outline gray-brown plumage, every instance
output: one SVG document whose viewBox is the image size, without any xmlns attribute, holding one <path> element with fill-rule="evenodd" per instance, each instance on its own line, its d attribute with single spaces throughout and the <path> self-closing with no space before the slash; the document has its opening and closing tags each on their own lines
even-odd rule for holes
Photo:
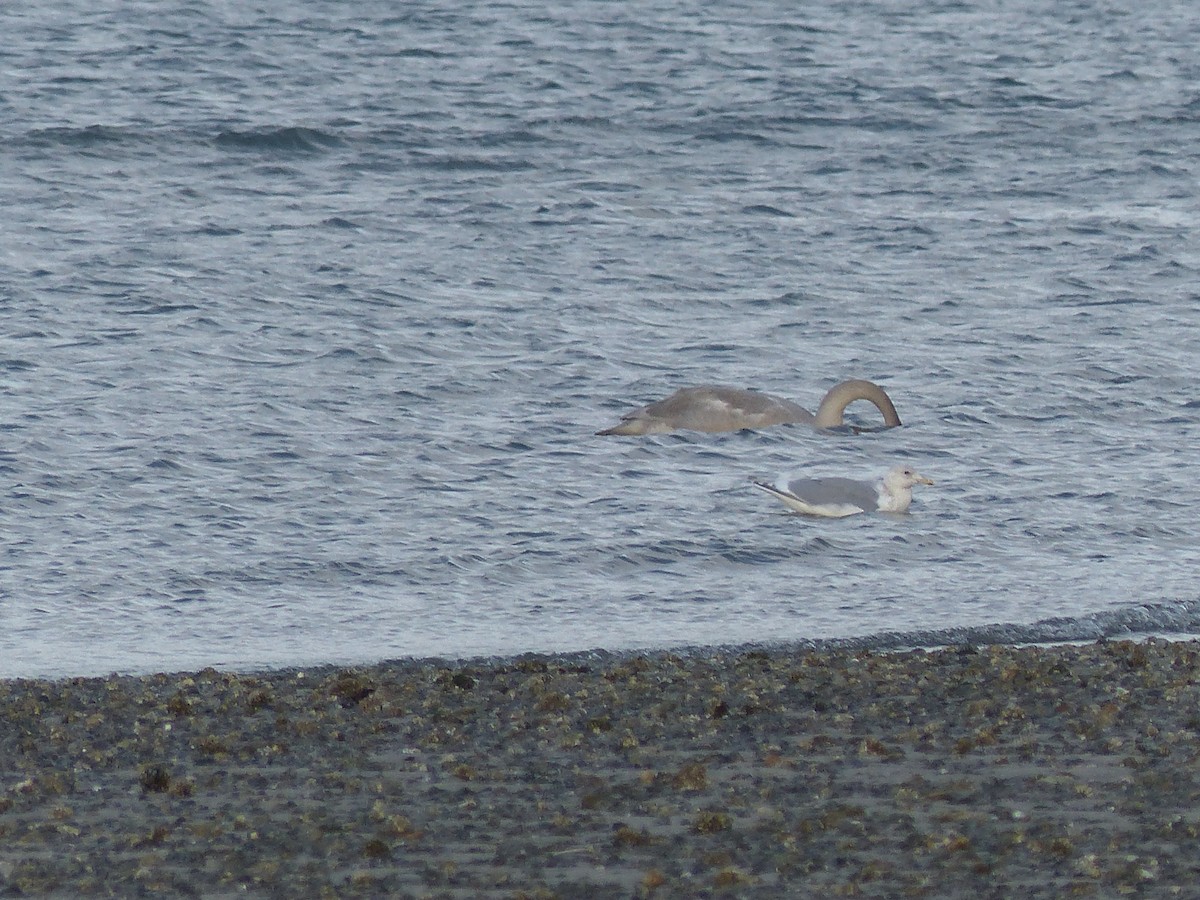
<svg viewBox="0 0 1200 900">
<path fill-rule="evenodd" d="M 882 388 L 870 381 L 856 379 L 843 382 L 832 388 L 822 400 L 815 415 L 792 401 L 761 392 L 725 386 L 709 385 L 683 388 L 666 398 L 625 414 L 617 425 L 601 430 L 596 434 L 629 436 L 672 432 L 681 429 L 709 432 L 719 432 L 759 428 L 788 423 L 806 424 L 818 428 L 832 428 L 844 424 L 844 411 L 853 402 L 863 399 L 872 403 L 881 411 L 887 427 L 899 426 L 901 421 L 891 400 Z"/>
</svg>

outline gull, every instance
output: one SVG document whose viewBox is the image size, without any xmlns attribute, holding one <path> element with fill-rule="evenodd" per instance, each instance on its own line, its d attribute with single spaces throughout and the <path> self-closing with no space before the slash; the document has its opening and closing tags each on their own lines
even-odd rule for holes
<svg viewBox="0 0 1200 900">
<path fill-rule="evenodd" d="M 793 510 L 807 515 L 827 517 L 842 517 L 870 511 L 901 513 L 907 511 L 912 501 L 912 487 L 917 484 L 934 485 L 932 480 L 918 473 L 909 465 L 897 465 L 892 468 L 878 481 L 869 481 L 838 477 L 810 479 L 780 479 L 774 483 L 753 480 L 754 486 L 778 498 Z"/>
</svg>

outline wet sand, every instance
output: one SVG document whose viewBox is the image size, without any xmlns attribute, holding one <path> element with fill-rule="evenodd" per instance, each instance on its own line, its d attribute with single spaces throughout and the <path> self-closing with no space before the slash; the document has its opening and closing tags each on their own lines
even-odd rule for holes
<svg viewBox="0 0 1200 900">
<path fill-rule="evenodd" d="M 414 662 L 238 675 L 211 671 L 167 676 L 0 682 L 0 896 L 573 898 L 686 897 L 1197 897 L 1200 868 L 1200 644 L 1154 640 L 1040 648 L 977 647 L 895 653 L 734 650 L 677 654 L 541 656 L 483 663 Z"/>
</svg>

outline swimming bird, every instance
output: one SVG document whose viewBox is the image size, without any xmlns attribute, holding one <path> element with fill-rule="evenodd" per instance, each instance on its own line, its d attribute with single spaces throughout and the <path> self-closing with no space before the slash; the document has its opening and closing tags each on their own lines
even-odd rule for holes
<svg viewBox="0 0 1200 900">
<path fill-rule="evenodd" d="M 752 480 L 754 485 L 779 499 L 795 511 L 809 515 L 828 517 L 842 517 L 870 511 L 891 512 L 907 512 L 912 500 L 912 487 L 917 484 L 934 485 L 932 480 L 919 474 L 909 465 L 897 465 L 876 482 L 837 477 L 813 479 L 781 479 L 774 483 Z"/>
<path fill-rule="evenodd" d="M 871 401 L 880 411 L 887 427 L 899 426 L 901 422 L 894 405 L 884 390 L 873 382 L 856 379 L 843 382 L 830 389 L 821 402 L 815 415 L 792 401 L 761 392 L 725 386 L 709 385 L 683 388 L 668 397 L 625 414 L 617 425 L 601 430 L 596 434 L 628 436 L 671 432 L 680 429 L 708 432 L 721 432 L 764 427 L 788 423 L 806 424 L 818 428 L 831 428 L 844 424 L 844 410 L 852 403 L 859 400 Z"/>
</svg>

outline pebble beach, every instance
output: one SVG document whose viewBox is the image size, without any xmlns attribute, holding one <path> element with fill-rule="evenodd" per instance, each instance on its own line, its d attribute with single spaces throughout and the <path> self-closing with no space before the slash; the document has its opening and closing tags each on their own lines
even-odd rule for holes
<svg viewBox="0 0 1200 900">
<path fill-rule="evenodd" d="M 899 652 L 823 651 L 782 647 L 617 655 L 600 653 L 458 662 L 431 660 L 239 674 L 208 669 L 188 674 L 0 682 L 0 896 L 101 897 L 695 898 L 700 897 L 1194 897 L 1200 875 L 1200 644 L 1153 639 L 1042 647 L 972 646 Z"/>
</svg>

